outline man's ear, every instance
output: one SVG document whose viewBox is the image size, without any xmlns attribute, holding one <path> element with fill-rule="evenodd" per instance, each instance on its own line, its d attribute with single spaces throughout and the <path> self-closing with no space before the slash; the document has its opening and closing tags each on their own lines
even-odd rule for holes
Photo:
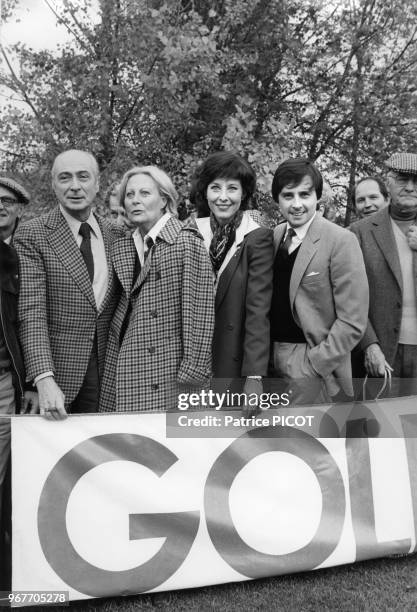
<svg viewBox="0 0 417 612">
<path fill-rule="evenodd" d="M 16 215 L 19 220 L 22 217 L 23 213 L 23 205 L 19 203 L 17 206 L 17 211 Z"/>
</svg>

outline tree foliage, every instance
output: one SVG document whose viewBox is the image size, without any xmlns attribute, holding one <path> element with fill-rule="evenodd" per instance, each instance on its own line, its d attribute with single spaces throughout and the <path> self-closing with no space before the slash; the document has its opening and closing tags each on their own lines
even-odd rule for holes
<svg viewBox="0 0 417 612">
<path fill-rule="evenodd" d="M 413 150 L 416 130 L 417 5 L 411 0 L 359 0 L 327 2 L 323 0 L 137 0 L 99 0 L 99 20 L 92 22 L 90 0 L 63 0 L 58 17 L 71 34 L 71 42 L 61 46 L 57 52 L 35 51 L 22 44 L 4 50 L 0 85 L 22 101 L 1 107 L 3 170 L 22 175 L 34 195 L 36 209 L 50 202 L 48 171 L 56 153 L 69 147 L 89 148 L 97 156 L 104 179 L 103 187 L 134 163 L 154 163 L 163 166 L 172 176 L 185 197 L 189 176 L 197 163 L 210 151 L 227 148 L 239 151 L 254 165 L 258 174 L 261 206 L 268 207 L 268 193 L 273 172 L 281 159 L 290 155 L 305 155 L 316 161 L 331 183 L 347 189 L 348 197 L 359 174 L 382 171 L 384 159 L 395 149 Z M 5 17 L 10 20 L 16 0 L 9 0 L 5 7 Z"/>
</svg>

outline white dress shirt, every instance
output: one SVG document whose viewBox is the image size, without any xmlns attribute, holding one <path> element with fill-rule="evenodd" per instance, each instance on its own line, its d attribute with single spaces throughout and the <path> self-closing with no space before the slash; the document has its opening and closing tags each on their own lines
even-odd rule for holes
<svg viewBox="0 0 417 612">
<path fill-rule="evenodd" d="M 288 253 L 290 254 L 296 249 L 300 246 L 306 235 L 311 224 L 316 216 L 316 211 L 311 219 L 303 225 L 299 227 L 293 227 L 295 234 L 292 238 L 291 244 L 288 249 Z M 287 237 L 288 231 L 291 226 L 287 221 L 285 233 L 283 243 Z"/>
<path fill-rule="evenodd" d="M 94 262 L 94 277 L 92 286 L 97 308 L 98 311 L 106 294 L 108 283 L 108 268 L 103 237 L 98 222 L 91 211 L 86 223 L 87 222 L 91 228 L 90 236 L 92 253 Z M 79 248 L 82 241 L 82 237 L 79 233 L 81 222 L 70 215 L 60 203 L 60 209 L 77 243 Z"/>
<path fill-rule="evenodd" d="M 152 239 L 155 244 L 157 237 L 172 215 L 167 211 L 152 227 L 149 231 L 143 238 L 138 228 L 133 232 L 132 236 L 138 255 L 141 266 L 143 267 L 144 264 L 145 254 L 148 250 L 146 243 L 148 237 Z"/>
</svg>

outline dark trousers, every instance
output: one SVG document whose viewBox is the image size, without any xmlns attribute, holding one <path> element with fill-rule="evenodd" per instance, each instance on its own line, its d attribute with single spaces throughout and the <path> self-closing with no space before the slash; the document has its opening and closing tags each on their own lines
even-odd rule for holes
<svg viewBox="0 0 417 612">
<path fill-rule="evenodd" d="M 0 518 L 0 590 L 11 590 L 11 504 L 11 476 L 10 461 L 9 459 L 8 467 L 3 485 L 3 499 L 2 510 Z"/>
<path fill-rule="evenodd" d="M 72 413 L 93 413 L 98 412 L 99 402 L 100 385 L 98 361 L 98 357 L 97 336 L 95 338 L 88 365 L 83 383 L 77 396 L 70 405 L 69 412 Z"/>
<path fill-rule="evenodd" d="M 393 379 L 391 396 L 400 396 L 417 395 L 417 345 L 413 345 L 399 344 L 393 365 L 394 370 L 392 374 Z"/>
</svg>

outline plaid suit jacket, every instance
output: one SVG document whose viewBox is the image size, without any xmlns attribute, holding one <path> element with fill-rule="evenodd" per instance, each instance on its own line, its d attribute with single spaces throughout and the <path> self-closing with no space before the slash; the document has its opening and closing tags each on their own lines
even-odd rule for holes
<svg viewBox="0 0 417 612">
<path fill-rule="evenodd" d="M 112 254 L 113 265 L 123 288 L 123 292 L 111 325 L 107 351 L 100 406 L 101 411 L 168 410 L 177 406 L 177 394 L 184 385 L 194 385 L 207 382 L 211 372 L 211 348 L 214 323 L 214 290 L 211 266 L 201 238 L 195 228 L 184 226 L 173 216 L 161 231 L 138 277 L 134 280 L 135 245 L 131 236 L 115 242 Z M 121 342 L 121 333 L 130 302 L 132 308 L 125 334 Z"/>
<path fill-rule="evenodd" d="M 97 218 L 103 237 L 109 271 L 108 290 L 98 313 L 91 283 L 79 248 L 67 223 L 57 206 L 51 212 L 20 225 L 14 237 L 14 245 L 19 255 L 21 284 L 18 313 L 20 326 L 19 333 L 23 350 L 28 382 L 46 371 L 53 371 L 57 382 L 64 394 L 66 407 L 75 399 L 84 379 L 96 331 L 98 346 L 99 374 L 103 373 L 108 330 L 120 290 L 110 262 L 111 242 L 125 233 L 105 219 Z"/>
</svg>

